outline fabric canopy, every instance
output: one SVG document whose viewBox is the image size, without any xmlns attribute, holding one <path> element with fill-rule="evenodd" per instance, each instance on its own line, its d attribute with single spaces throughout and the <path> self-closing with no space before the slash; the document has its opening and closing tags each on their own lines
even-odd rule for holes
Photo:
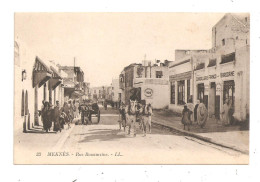
<svg viewBox="0 0 260 182">
<path fill-rule="evenodd" d="M 35 87 L 37 85 L 40 87 L 52 77 L 52 72 L 48 66 L 41 60 L 39 59 L 41 58 L 36 57 L 35 62 L 33 69 L 33 80 L 32 78 L 33 83 L 33 87 Z"/>
</svg>

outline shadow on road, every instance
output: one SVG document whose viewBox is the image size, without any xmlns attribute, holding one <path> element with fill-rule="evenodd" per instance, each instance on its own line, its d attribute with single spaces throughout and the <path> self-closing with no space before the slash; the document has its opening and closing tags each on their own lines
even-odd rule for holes
<svg viewBox="0 0 260 182">
<path fill-rule="evenodd" d="M 121 133 L 123 132 L 119 130 L 105 129 L 97 129 L 93 130 L 89 130 L 91 131 L 95 131 L 93 132 L 78 134 L 79 135 L 87 135 L 89 136 L 85 136 L 83 140 L 79 141 L 79 143 L 92 142 L 97 141 L 95 140 L 104 141 L 108 141 L 117 140 L 121 138 L 125 138 L 125 135 Z M 122 134 L 119 134 L 120 133 Z"/>
<path fill-rule="evenodd" d="M 26 133 L 30 133 L 39 134 L 55 134 L 58 132 L 52 131 L 46 132 L 45 130 L 35 129 L 29 129 L 31 130 L 27 130 Z"/>
</svg>

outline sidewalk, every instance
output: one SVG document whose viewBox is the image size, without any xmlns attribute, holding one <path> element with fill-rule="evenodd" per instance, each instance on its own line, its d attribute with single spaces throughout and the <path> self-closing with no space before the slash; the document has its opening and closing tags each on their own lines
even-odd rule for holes
<svg viewBox="0 0 260 182">
<path fill-rule="evenodd" d="M 217 145 L 235 150 L 241 152 L 245 154 L 249 154 L 249 130 L 241 130 L 241 126 L 237 125 L 231 126 L 224 126 L 219 122 L 214 119 L 208 118 L 207 122 L 204 128 L 200 128 L 195 122 L 190 128 L 190 131 L 183 129 L 183 125 L 181 122 L 181 117 L 175 115 L 175 114 L 167 112 L 160 110 L 155 110 L 152 120 L 153 123 L 165 126 L 175 130 L 183 134 L 197 138 L 204 141 L 212 143 Z"/>
</svg>

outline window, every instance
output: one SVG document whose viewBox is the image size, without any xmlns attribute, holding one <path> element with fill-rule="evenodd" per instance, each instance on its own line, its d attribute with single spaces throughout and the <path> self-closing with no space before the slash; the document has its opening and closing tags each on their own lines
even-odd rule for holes
<svg viewBox="0 0 260 182">
<path fill-rule="evenodd" d="M 201 62 L 203 63 L 198 63 L 195 68 L 195 70 L 198 70 L 206 68 L 205 67 L 205 63 Z"/>
<path fill-rule="evenodd" d="M 173 80 L 171 83 L 171 104 L 175 104 L 175 83 Z"/>
<path fill-rule="evenodd" d="M 219 64 L 222 64 L 230 62 L 235 61 L 235 52 L 225 55 L 222 55 L 221 58 L 221 63 Z"/>
<path fill-rule="evenodd" d="M 246 23 L 248 19 L 247 18 L 246 16 L 245 19 Z"/>
<path fill-rule="evenodd" d="M 156 71 L 156 78 L 162 78 L 163 74 L 162 71 Z"/>
<path fill-rule="evenodd" d="M 226 45 L 225 44 L 225 39 L 222 39 L 222 46 Z"/>
<path fill-rule="evenodd" d="M 184 80 L 180 81 L 178 81 L 178 105 L 184 105 L 185 103 L 185 89 Z"/>
<path fill-rule="evenodd" d="M 211 67 L 216 66 L 216 59 L 210 59 L 209 62 L 208 67 Z"/>
</svg>

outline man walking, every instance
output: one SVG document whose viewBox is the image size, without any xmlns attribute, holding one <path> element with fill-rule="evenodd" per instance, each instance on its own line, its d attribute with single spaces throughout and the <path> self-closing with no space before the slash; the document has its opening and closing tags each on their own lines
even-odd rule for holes
<svg viewBox="0 0 260 182">
<path fill-rule="evenodd" d="M 151 132 L 151 127 L 152 113 L 152 109 L 151 104 L 146 104 L 143 110 L 143 128 L 144 136 L 146 136 L 147 132 L 147 126 L 148 124 L 149 132 L 150 134 Z"/>
<path fill-rule="evenodd" d="M 130 106 L 128 106 L 128 123 L 129 127 L 128 131 L 128 135 L 130 135 L 131 128 L 133 128 L 133 131 L 134 135 L 132 136 L 136 137 L 135 124 L 136 126 L 136 101 L 134 101 L 130 100 Z"/>
</svg>

